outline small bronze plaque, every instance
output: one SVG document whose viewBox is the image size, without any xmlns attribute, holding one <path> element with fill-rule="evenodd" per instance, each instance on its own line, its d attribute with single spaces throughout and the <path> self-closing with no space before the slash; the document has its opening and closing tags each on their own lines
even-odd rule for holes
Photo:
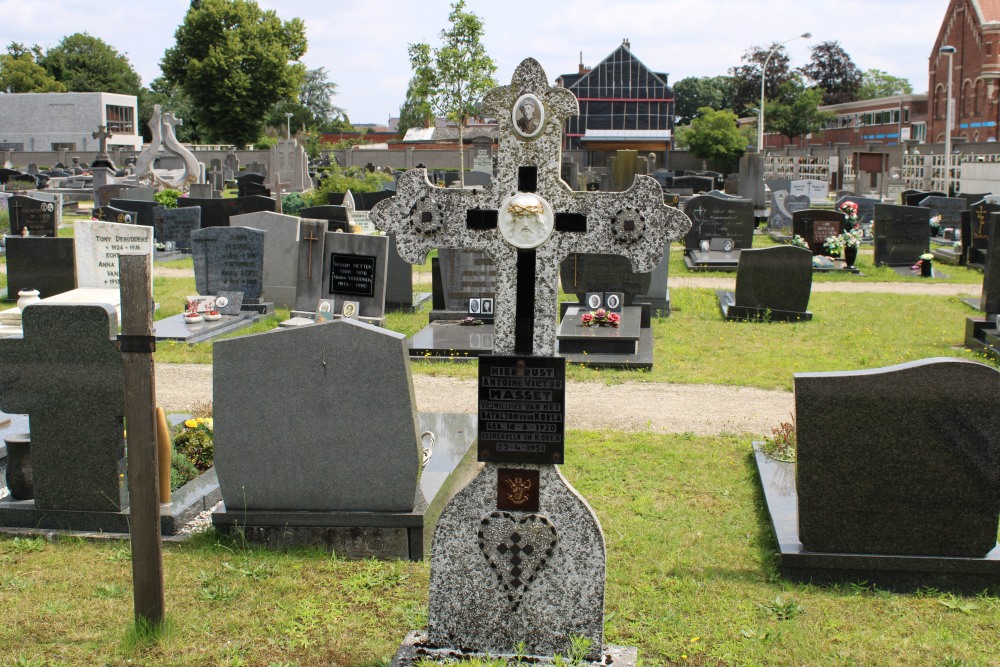
<svg viewBox="0 0 1000 667">
<path fill-rule="evenodd" d="M 539 512 L 539 471 L 530 469 L 516 469 L 502 468 L 498 470 L 497 487 L 497 510 L 535 512 Z"/>
</svg>

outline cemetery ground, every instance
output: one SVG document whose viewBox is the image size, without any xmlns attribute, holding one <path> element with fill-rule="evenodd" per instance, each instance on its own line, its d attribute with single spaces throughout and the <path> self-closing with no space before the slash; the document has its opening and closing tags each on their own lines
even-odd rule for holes
<svg viewBox="0 0 1000 667">
<path fill-rule="evenodd" d="M 804 323 L 735 323 L 722 320 L 712 288 L 695 286 L 720 277 L 687 273 L 677 244 L 671 258 L 671 317 L 654 320 L 654 369 L 647 372 L 570 368 L 569 422 L 564 473 L 596 510 L 606 534 L 608 559 L 606 641 L 638 647 L 644 665 L 997 665 L 996 630 L 1000 625 L 1000 589 L 962 597 L 927 589 L 907 594 L 890 593 L 864 583 L 822 587 L 789 583 L 779 577 L 773 539 L 749 445 L 770 431 L 729 427 L 734 401 L 754 402 L 740 391 L 763 390 L 791 401 L 791 377 L 794 372 L 873 368 L 935 356 L 977 357 L 963 347 L 963 323 L 972 310 L 957 296 L 978 294 L 982 274 L 962 267 L 947 267 L 951 279 L 929 283 L 872 267 L 870 252 L 858 258 L 864 277 L 816 275 L 810 307 L 815 319 Z M 128 542 L 22 536 L 0 538 L 0 665 L 383 665 L 409 629 L 426 626 L 429 563 L 350 561 L 316 550 L 270 551 L 206 532 L 163 549 L 168 622 L 160 634 L 133 630 L 130 558 Z M 211 343 L 190 346 L 160 344 L 155 358 L 161 369 L 172 369 L 181 396 L 210 388 Z M 417 388 L 424 377 L 446 405 L 470 405 L 474 362 L 414 362 Z M 644 389 L 665 385 L 678 388 L 670 409 L 707 416 L 719 429 L 669 433 L 644 401 Z M 190 260 L 157 267 L 154 291 L 161 318 L 181 311 L 184 296 L 195 293 Z M 427 322 L 425 313 L 389 315 L 387 327 L 411 335 Z M 287 311 L 256 325 L 259 331 L 273 328 Z M 573 386 L 586 387 L 584 403 L 574 407 Z M 924 294 L 923 288 L 948 285 L 953 294 Z M 419 289 L 430 290 L 427 265 L 419 276 Z M 773 427 L 790 417 L 784 412 L 768 416 Z M 912 293 L 858 292 L 866 287 Z"/>
</svg>

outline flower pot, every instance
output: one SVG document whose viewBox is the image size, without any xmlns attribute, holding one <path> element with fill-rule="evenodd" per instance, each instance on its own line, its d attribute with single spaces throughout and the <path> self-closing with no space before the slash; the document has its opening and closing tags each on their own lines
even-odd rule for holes
<svg viewBox="0 0 1000 667">
<path fill-rule="evenodd" d="M 6 484 L 12 500 L 28 500 L 33 499 L 33 479 L 30 455 L 30 434 L 13 434 L 3 438 L 7 449 Z"/>
<path fill-rule="evenodd" d="M 849 267 L 853 267 L 857 257 L 858 251 L 857 247 L 848 246 L 844 248 L 844 256 L 845 262 Z"/>
<path fill-rule="evenodd" d="M 17 307 L 22 311 L 27 305 L 41 301 L 39 290 L 31 289 L 22 289 L 18 293 Z"/>
<path fill-rule="evenodd" d="M 921 276 L 929 278 L 932 277 L 932 260 L 922 260 L 920 266 Z"/>
</svg>

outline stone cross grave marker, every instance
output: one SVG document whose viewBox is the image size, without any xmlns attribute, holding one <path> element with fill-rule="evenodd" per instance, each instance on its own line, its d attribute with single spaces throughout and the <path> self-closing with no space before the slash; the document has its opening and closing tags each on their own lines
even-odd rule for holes
<svg viewBox="0 0 1000 667">
<path fill-rule="evenodd" d="M 517 68 L 511 85 L 495 88 L 484 97 L 483 107 L 500 118 L 501 139 L 496 178 L 480 191 L 433 187 L 423 170 L 411 169 L 400 178 L 395 196 L 376 205 L 369 216 L 378 229 L 395 233 L 400 256 L 412 263 L 422 263 L 428 251 L 441 246 L 485 251 L 496 262 L 497 274 L 494 353 L 555 355 L 559 264 L 571 252 L 616 254 L 629 258 L 635 271 L 653 271 L 667 239 L 679 239 L 691 225 L 684 213 L 663 204 L 662 190 L 653 178 L 639 177 L 628 190 L 618 193 L 574 192 L 560 178 L 561 119 L 578 114 L 578 100 L 567 89 L 548 86 L 544 71 L 535 59 L 527 59 Z M 531 134 L 525 134 L 510 117 L 511 109 L 529 104 L 542 111 L 542 120 Z"/>
<path fill-rule="evenodd" d="M 114 340 L 118 325 L 114 307 L 107 305 L 34 304 L 25 308 L 22 317 L 24 339 L 0 339 L 0 411 L 30 416 L 31 450 L 36 510 L 55 510 L 117 512 L 124 508 L 124 439 L 123 428 L 124 400 L 122 359 Z"/>
<path fill-rule="evenodd" d="M 272 191 L 272 195 L 276 201 L 275 212 L 280 214 L 283 213 L 282 206 L 282 194 L 292 185 L 291 182 L 282 182 L 281 177 L 279 172 L 274 172 L 272 176 L 272 181 L 270 187 Z"/>
<path fill-rule="evenodd" d="M 540 63 L 528 58 L 517 67 L 511 84 L 486 93 L 482 112 L 500 120 L 497 177 L 482 189 L 459 190 L 433 187 L 424 170 L 414 169 L 401 176 L 395 196 L 376 205 L 369 214 L 376 227 L 396 236 L 400 257 L 412 263 L 422 262 L 430 249 L 451 247 L 485 252 L 496 264 L 495 356 L 480 358 L 480 419 L 478 459 L 486 465 L 443 509 L 433 540 L 427 642 L 444 651 L 511 655 L 520 641 L 527 654 L 547 656 L 568 652 L 572 635 L 589 639 L 588 659 L 597 659 L 603 651 L 605 556 L 603 534 L 595 513 L 553 465 L 563 461 L 565 361 L 555 357 L 559 263 L 571 252 L 612 254 L 627 257 L 636 271 L 651 271 L 660 259 L 666 240 L 680 239 L 691 225 L 685 214 L 664 204 L 661 189 L 654 179 L 640 175 L 624 193 L 574 192 L 560 179 L 560 147 L 564 120 L 580 111 L 575 97 L 565 88 L 550 87 Z M 419 633 L 411 633 L 400 652 L 419 643 Z M 531 400 L 520 400 L 514 389 L 524 390 Z"/>
</svg>

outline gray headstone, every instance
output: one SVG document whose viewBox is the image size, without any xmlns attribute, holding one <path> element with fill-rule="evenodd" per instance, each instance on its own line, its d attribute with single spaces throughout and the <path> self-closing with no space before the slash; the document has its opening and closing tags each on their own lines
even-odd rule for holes
<svg viewBox="0 0 1000 667">
<path fill-rule="evenodd" d="M 323 273 L 324 279 L 323 298 L 334 298 L 337 303 L 337 311 L 341 312 L 341 304 L 345 301 L 358 301 L 360 317 L 381 319 L 385 313 L 385 298 L 388 252 L 388 238 L 384 236 L 373 236 L 327 232 L 324 243 Z"/>
<path fill-rule="evenodd" d="M 323 269 L 325 236 L 327 227 L 326 221 L 321 220 L 301 219 L 299 226 L 299 238 L 297 254 L 297 272 L 295 310 L 300 311 L 312 312 L 316 310 L 319 300 L 324 297 L 323 292 L 324 276 Z"/>
<path fill-rule="evenodd" d="M 210 183 L 194 183 L 189 185 L 189 194 L 191 197 L 208 199 L 213 198 L 214 185 Z"/>
<path fill-rule="evenodd" d="M 102 185 L 95 188 L 95 207 L 105 207 L 110 205 L 111 199 L 124 199 L 122 192 L 133 187 L 119 183 L 111 183 L 113 184 Z"/>
<path fill-rule="evenodd" d="M 561 285 L 564 292 L 575 294 L 579 302 L 585 302 L 587 292 L 623 292 L 625 296 L 625 305 L 632 305 L 637 295 L 646 295 L 650 290 L 652 272 L 642 273 L 634 272 L 627 258 L 615 255 L 575 253 L 570 255 L 561 263 L 560 270 Z"/>
<path fill-rule="evenodd" d="M 221 290 L 243 292 L 245 303 L 254 303 L 260 300 L 263 287 L 263 260 L 265 232 L 257 229 L 222 227 L 210 227 L 192 231 L 192 250 L 197 291 L 202 295 L 215 295 Z"/>
<path fill-rule="evenodd" d="M 737 273 L 735 292 L 735 304 L 739 307 L 767 309 L 778 311 L 805 313 L 808 309 L 812 280 L 812 255 L 808 250 L 789 245 L 746 250 L 741 253 Z"/>
<path fill-rule="evenodd" d="M 960 228 L 961 222 L 961 212 L 969 207 L 965 199 L 948 197 L 928 196 L 919 202 L 919 205 L 930 209 L 930 217 L 941 215 L 941 220 L 939 224 L 943 227 L 952 228 Z"/>
<path fill-rule="evenodd" d="M 875 265 L 904 266 L 915 264 L 921 255 L 929 251 L 930 230 L 929 225 L 930 210 L 923 207 L 880 204 L 875 206 L 874 240 L 875 238 L 874 259 Z"/>
<path fill-rule="evenodd" d="M 496 292 L 496 267 L 492 259 L 484 252 L 462 250 L 450 248 L 440 248 L 438 252 L 444 301 L 443 308 L 449 311 L 468 312 L 468 299 L 480 297 L 493 298 Z"/>
<path fill-rule="evenodd" d="M 788 190 L 790 195 L 794 195 L 806 196 L 813 200 L 827 200 L 829 193 L 829 186 L 827 182 L 815 179 L 802 179 L 790 181 Z"/>
<path fill-rule="evenodd" d="M 213 376 L 215 403 L 215 466 L 227 510 L 380 511 L 412 511 L 422 462 L 405 335 L 353 321 L 342 320 L 294 329 L 286 329 L 215 342 Z M 378 417 L 372 417 L 372 407 L 378 405 Z"/>
<path fill-rule="evenodd" d="M 739 195 L 744 198 L 750 199 L 756 209 L 763 209 L 765 205 L 765 196 L 763 176 L 763 158 L 757 153 L 744 155 L 740 158 L 739 165 L 740 172 L 739 177 Z"/>
<path fill-rule="evenodd" d="M 118 256 L 123 255 L 146 255 L 153 257 L 153 228 L 136 225 L 96 221 L 81 220 L 74 223 L 75 256 L 78 288 L 95 288 L 99 289 L 118 288 L 120 284 Z"/>
<path fill-rule="evenodd" d="M 146 187 L 131 187 L 122 189 L 120 199 L 128 200 L 152 202 L 155 201 L 154 196 L 156 192 L 156 188 Z"/>
<path fill-rule="evenodd" d="M 105 305 L 32 304 L 22 314 L 23 339 L 0 339 L 0 411 L 29 415 L 34 489 L 34 505 L 36 509 L 116 512 L 124 508 L 126 494 L 123 425 L 124 399 L 122 357 L 115 342 L 118 326 L 114 307 Z"/>
<path fill-rule="evenodd" d="M 929 359 L 875 370 L 832 373 L 807 373 L 794 376 L 797 437 L 796 485 L 798 492 L 799 534 L 803 546 L 810 551 L 844 553 L 982 557 L 996 546 L 1000 501 L 1000 372 L 986 365 L 959 359 Z"/>
<path fill-rule="evenodd" d="M 264 242 L 263 292 L 261 297 L 265 301 L 272 302 L 279 308 L 292 308 L 295 303 L 296 286 L 298 263 L 300 218 L 271 212 L 258 212 L 233 216 L 230 220 L 231 227 L 246 227 L 263 230 L 267 233 Z"/>
<path fill-rule="evenodd" d="M 870 224 L 874 218 L 874 205 L 880 203 L 879 199 L 850 195 L 846 195 L 838 198 L 835 203 L 835 207 L 838 211 L 843 203 L 850 201 L 858 205 L 857 214 L 859 223 L 866 225 Z"/>
<path fill-rule="evenodd" d="M 174 244 L 174 249 L 183 252 L 191 252 L 192 246 L 192 233 L 201 227 L 201 208 L 196 206 L 172 209 L 162 208 L 155 212 L 154 227 L 156 238 L 159 242 L 164 243 L 170 242 Z"/>
</svg>

